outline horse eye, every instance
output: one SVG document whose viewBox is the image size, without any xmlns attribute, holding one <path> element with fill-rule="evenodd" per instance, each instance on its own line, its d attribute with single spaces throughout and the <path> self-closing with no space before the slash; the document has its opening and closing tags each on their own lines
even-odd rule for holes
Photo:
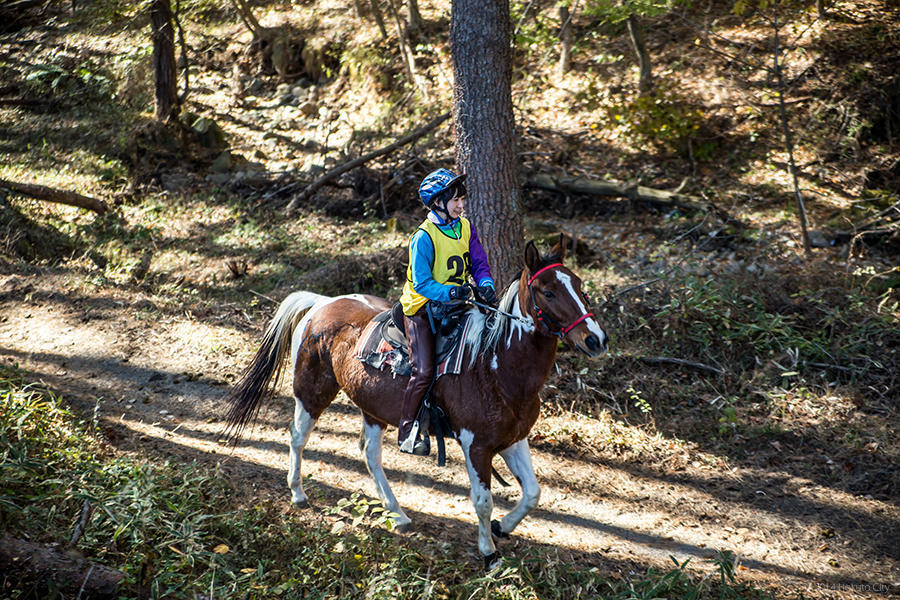
<svg viewBox="0 0 900 600">
<path fill-rule="evenodd" d="M 555 297 L 555 294 L 551 291 L 547 290 L 543 292 L 543 293 L 546 298 L 551 299 Z"/>
</svg>

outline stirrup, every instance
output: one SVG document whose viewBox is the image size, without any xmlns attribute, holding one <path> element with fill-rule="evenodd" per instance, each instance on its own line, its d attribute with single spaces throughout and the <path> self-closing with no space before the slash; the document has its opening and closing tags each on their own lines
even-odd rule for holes
<svg viewBox="0 0 900 600">
<path fill-rule="evenodd" d="M 430 441 L 428 437 L 416 439 L 411 435 L 400 445 L 400 450 L 401 452 L 418 456 L 428 456 L 430 453 Z"/>
<path fill-rule="evenodd" d="M 427 456 L 430 452 L 430 440 L 427 436 L 423 439 L 419 434 L 419 420 L 413 422 L 411 429 L 407 436 L 399 444 L 401 452 L 421 456 Z"/>
</svg>

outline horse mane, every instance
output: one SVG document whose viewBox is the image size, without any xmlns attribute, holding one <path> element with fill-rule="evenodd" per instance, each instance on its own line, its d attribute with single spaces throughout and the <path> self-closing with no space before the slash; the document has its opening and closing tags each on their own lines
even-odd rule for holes
<svg viewBox="0 0 900 600">
<path fill-rule="evenodd" d="M 466 338 L 464 343 L 469 352 L 469 369 L 473 366 L 479 356 L 495 353 L 500 340 L 505 338 L 511 343 L 513 333 L 518 333 L 520 339 L 523 333 L 533 331 L 533 326 L 497 313 L 485 314 L 474 308 L 469 311 L 470 323 Z M 498 306 L 499 310 L 530 320 L 529 316 L 524 314 L 517 304 L 519 276 L 516 276 L 501 296 Z"/>
<path fill-rule="evenodd" d="M 523 334 L 532 332 L 535 326 L 532 318 L 523 312 L 518 303 L 518 286 L 522 273 L 521 269 L 513 278 L 501 297 L 498 306 L 501 311 L 512 314 L 527 320 L 528 324 L 497 313 L 484 314 L 474 307 L 469 312 L 471 322 L 464 343 L 469 352 L 469 369 L 473 366 L 479 356 L 495 353 L 501 339 L 506 339 L 508 347 L 512 342 L 512 336 L 517 333 L 520 340 Z M 539 266 L 542 267 L 563 261 L 563 253 L 554 247 L 549 254 L 540 256 Z M 496 368 L 496 363 L 492 363 L 492 368 Z"/>
</svg>

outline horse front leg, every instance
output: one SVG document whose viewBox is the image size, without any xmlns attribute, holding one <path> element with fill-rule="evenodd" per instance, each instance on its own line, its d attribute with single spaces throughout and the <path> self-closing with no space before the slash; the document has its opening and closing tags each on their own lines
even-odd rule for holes
<svg viewBox="0 0 900 600">
<path fill-rule="evenodd" d="M 508 538 L 510 534 L 526 515 L 537 506 L 540 498 L 540 489 L 533 468 L 527 439 L 522 439 L 500 453 L 505 462 L 520 484 L 522 491 L 522 497 L 515 507 L 503 518 L 499 521 L 492 521 L 491 525 L 492 533 L 499 538 Z"/>
<path fill-rule="evenodd" d="M 378 495 L 384 504 L 387 510 L 399 516 L 393 518 L 395 528 L 399 531 L 405 531 L 411 523 L 411 519 L 407 516 L 400 506 L 389 485 L 383 469 L 382 456 L 383 439 L 385 426 L 364 415 L 363 420 L 363 426 L 360 441 L 360 450 L 364 453 L 368 470 L 375 483 Z"/>
<path fill-rule="evenodd" d="M 464 429 L 460 433 L 459 439 L 466 461 L 466 465 L 471 487 L 471 497 L 478 520 L 478 546 L 484 561 L 485 570 L 491 570 L 500 565 L 500 556 L 496 549 L 492 538 L 490 521 L 493 508 L 492 495 L 490 490 L 491 474 L 490 468 L 492 455 L 485 449 L 474 444 L 474 433 Z"/>
<path fill-rule="evenodd" d="M 303 450 L 317 421 L 306 409 L 300 398 L 295 397 L 295 407 L 294 416 L 290 426 L 290 459 L 287 480 L 291 493 L 292 504 L 298 507 L 304 507 L 308 505 L 308 497 L 305 492 L 302 484 L 301 467 Z"/>
</svg>

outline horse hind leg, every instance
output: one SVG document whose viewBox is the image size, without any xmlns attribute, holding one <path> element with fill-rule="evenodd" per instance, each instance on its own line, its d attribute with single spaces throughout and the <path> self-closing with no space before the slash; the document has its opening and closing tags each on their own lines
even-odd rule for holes
<svg viewBox="0 0 900 600">
<path fill-rule="evenodd" d="M 308 506 L 308 497 L 303 487 L 301 474 L 302 452 L 318 420 L 308 411 L 300 398 L 295 397 L 295 405 L 294 416 L 290 426 L 290 459 L 287 480 L 291 493 L 291 501 L 294 506 L 301 507 Z"/>
<path fill-rule="evenodd" d="M 399 531 L 406 531 L 411 524 L 411 520 L 402 509 L 392 491 L 385 475 L 382 463 L 382 450 L 385 425 L 364 415 L 360 440 L 360 449 L 364 454 L 368 470 L 375 483 L 377 493 L 388 511 L 397 515 L 393 520 L 395 529 Z"/>
<path fill-rule="evenodd" d="M 323 364 L 307 350 L 301 350 L 295 333 L 294 345 L 298 347 L 292 350 L 297 358 L 294 365 L 293 391 L 295 402 L 294 416 L 290 426 L 290 454 L 287 480 L 291 493 L 292 504 L 298 507 L 308 506 L 308 497 L 303 487 L 301 470 L 303 450 L 309 439 L 310 435 L 323 411 L 329 406 L 336 396 L 339 389 L 330 372 L 323 369 Z"/>
<path fill-rule="evenodd" d="M 502 519 L 491 523 L 492 532 L 496 538 L 508 538 L 510 534 L 527 514 L 537 506 L 540 498 L 540 489 L 533 468 L 527 439 L 522 439 L 500 453 L 509 468 L 520 484 L 522 491 L 522 497 L 515 507 Z"/>
</svg>

